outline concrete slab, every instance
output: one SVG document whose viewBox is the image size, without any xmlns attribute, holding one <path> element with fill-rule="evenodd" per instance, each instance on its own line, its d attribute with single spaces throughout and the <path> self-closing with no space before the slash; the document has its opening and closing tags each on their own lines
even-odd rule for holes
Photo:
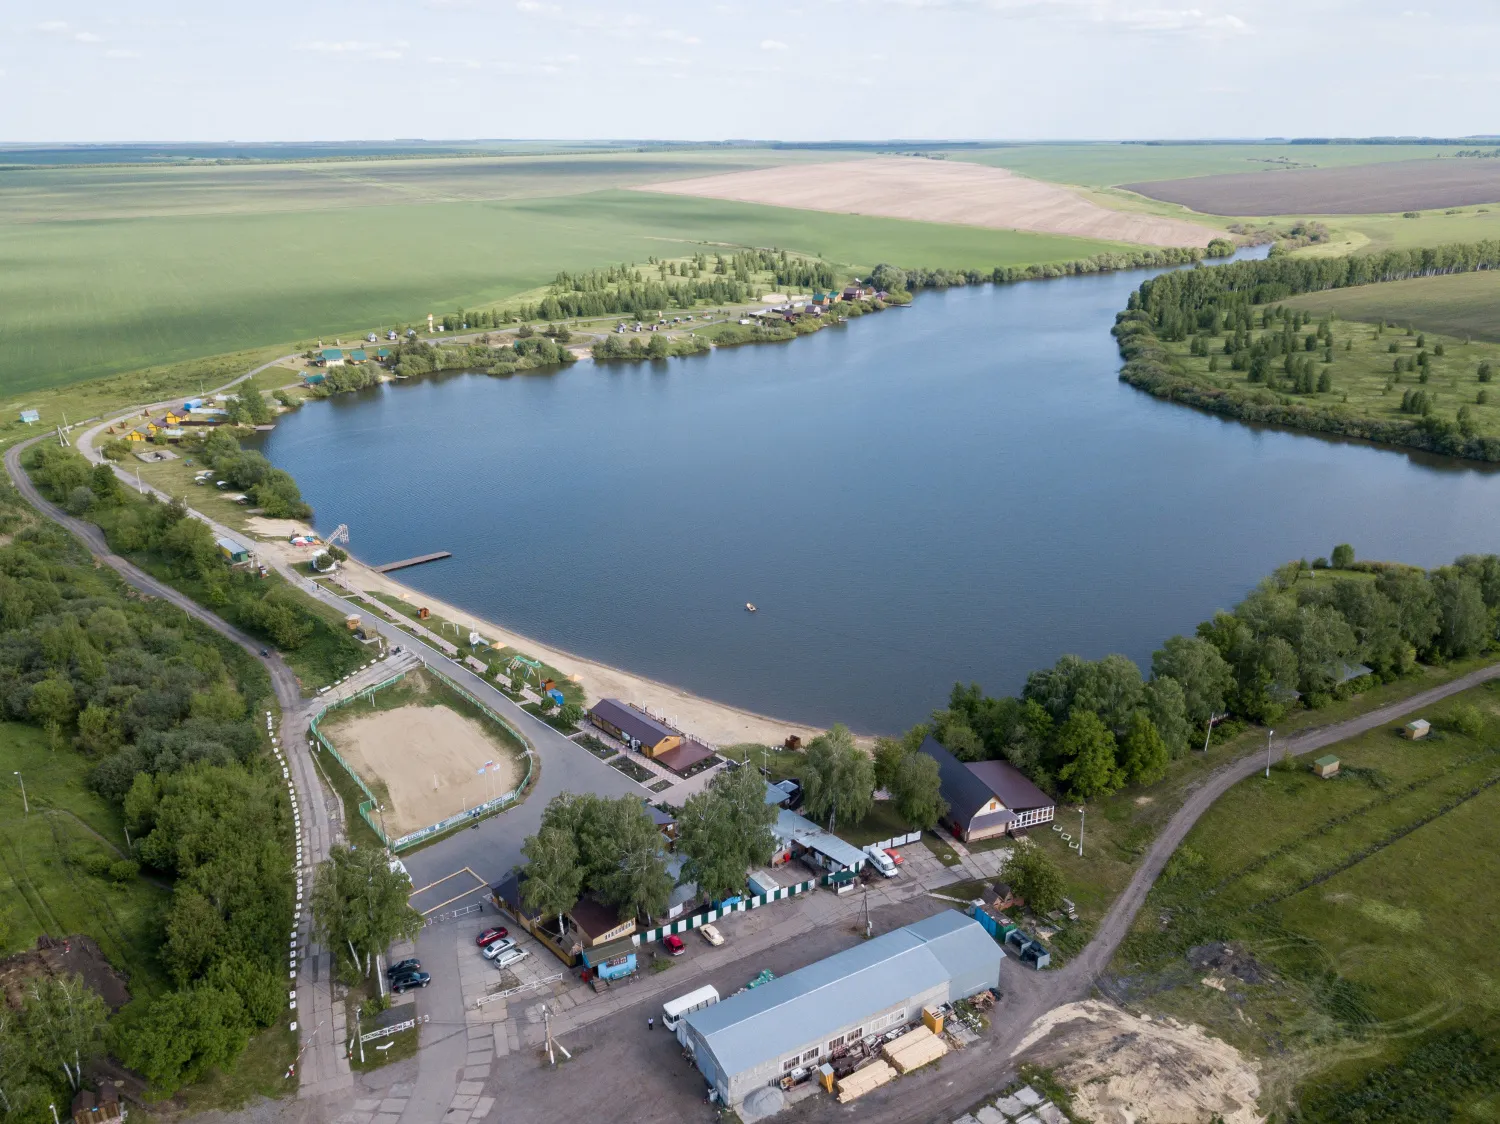
<svg viewBox="0 0 1500 1124">
<path fill-rule="evenodd" d="M 472 1119 L 476 1121 L 480 1120 L 488 1116 L 493 1109 L 495 1104 L 495 1098 L 491 1097 L 480 1097 L 476 1106 L 472 1114 Z"/>
<path fill-rule="evenodd" d="M 466 1080 L 459 1083 L 456 1092 L 460 1095 L 477 1096 L 483 1092 L 483 1085 L 482 1081 Z"/>
<path fill-rule="evenodd" d="M 477 1095 L 466 1095 L 461 1094 L 453 1096 L 450 1108 L 472 1110 L 477 1104 L 478 1099 Z"/>
<path fill-rule="evenodd" d="M 979 1108 L 974 1115 L 978 1124 L 1006 1124 L 1006 1117 L 994 1107 L 986 1105 Z"/>
</svg>

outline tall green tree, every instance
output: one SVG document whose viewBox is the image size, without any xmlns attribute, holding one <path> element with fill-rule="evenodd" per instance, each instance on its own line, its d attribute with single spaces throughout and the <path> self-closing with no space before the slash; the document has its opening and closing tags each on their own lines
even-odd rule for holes
<svg viewBox="0 0 1500 1124">
<path fill-rule="evenodd" d="M 521 895 L 524 906 L 541 914 L 556 916 L 558 933 L 563 930 L 563 914 L 577 902 L 582 892 L 584 872 L 579 865 L 579 853 L 573 835 L 562 826 L 544 824 L 538 833 L 526 838 L 521 849 L 527 861 L 525 881 L 521 883 Z"/>
<path fill-rule="evenodd" d="M 1120 746 L 1121 765 L 1129 781 L 1138 784 L 1151 784 L 1165 775 L 1170 759 L 1168 749 L 1158 730 L 1144 711 L 1137 711 L 1132 716 Z"/>
<path fill-rule="evenodd" d="M 813 739 L 808 746 L 804 771 L 805 805 L 813 819 L 827 821 L 828 831 L 833 831 L 842 816 L 844 822 L 857 822 L 867 814 L 872 803 L 875 784 L 873 762 L 855 743 L 851 732 L 843 724 L 836 724 L 828 732 Z"/>
<path fill-rule="evenodd" d="M 1154 676 L 1174 678 L 1182 688 L 1187 716 L 1194 724 L 1205 725 L 1213 715 L 1224 713 L 1227 696 L 1234 683 L 1232 670 L 1212 643 L 1198 637 L 1174 636 L 1165 641 L 1164 646 L 1153 654 L 1152 671 Z"/>
<path fill-rule="evenodd" d="M 1033 912 L 1041 915 L 1059 908 L 1064 892 L 1064 880 L 1058 867 L 1040 848 L 1028 842 L 1018 842 L 1002 869 L 1002 876 Z"/>
<path fill-rule="evenodd" d="M 1059 778 L 1068 783 L 1069 799 L 1086 800 L 1112 794 L 1124 786 L 1125 775 L 1116 759 L 1117 748 L 1114 735 L 1092 711 L 1077 708 L 1058 730 L 1055 742 L 1056 752 L 1065 763 L 1058 773 Z"/>
<path fill-rule="evenodd" d="M 248 1040 L 249 1026 L 241 1000 L 235 992 L 200 983 L 189 989 L 166 993 L 152 1001 L 144 1016 L 132 1024 L 128 1032 L 114 1035 L 114 1048 L 124 1062 L 147 1078 L 156 1093 L 169 1094 L 203 1076 L 210 1068 L 227 1066 L 239 1056 Z"/>
<path fill-rule="evenodd" d="M 101 1053 L 108 1009 L 102 998 L 85 984 L 81 975 L 62 977 L 35 977 L 26 987 L 23 1002 L 25 1028 L 39 1059 L 49 1066 L 60 1067 L 73 1091 L 81 1088 L 83 1067 Z"/>
<path fill-rule="evenodd" d="M 330 948 L 347 949 L 355 966 L 368 975 L 373 968 L 374 957 L 396 939 L 414 939 L 423 927 L 422 917 L 409 904 L 410 881 L 398 872 L 391 870 L 385 854 L 377 849 L 336 846 L 318 869 L 312 892 L 312 915 L 320 939 Z"/>
<path fill-rule="evenodd" d="M 628 796 L 614 804 L 618 813 L 614 826 L 612 855 L 614 866 L 601 887 L 603 898 L 627 915 L 648 919 L 665 912 L 673 886 L 673 879 L 667 872 L 663 840 L 641 800 Z"/>
<path fill-rule="evenodd" d="M 898 765 L 889 790 L 896 809 L 911 827 L 922 830 L 931 830 L 948 810 L 948 803 L 942 798 L 940 773 L 936 760 L 923 753 L 907 753 Z"/>
<path fill-rule="evenodd" d="M 769 862 L 776 843 L 772 830 L 778 810 L 765 800 L 765 782 L 757 770 L 749 766 L 721 772 L 708 789 L 689 798 L 678 821 L 677 851 L 684 856 L 683 879 L 695 883 L 706 900 L 716 901 L 742 893 L 749 868 Z"/>
</svg>

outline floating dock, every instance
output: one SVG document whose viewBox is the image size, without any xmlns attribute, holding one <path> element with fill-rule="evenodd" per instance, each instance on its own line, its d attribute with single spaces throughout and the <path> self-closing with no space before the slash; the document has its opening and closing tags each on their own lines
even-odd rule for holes
<svg viewBox="0 0 1500 1124">
<path fill-rule="evenodd" d="M 451 551 L 439 551 L 378 566 L 372 568 L 377 572 L 384 573 L 451 557 Z"/>
</svg>

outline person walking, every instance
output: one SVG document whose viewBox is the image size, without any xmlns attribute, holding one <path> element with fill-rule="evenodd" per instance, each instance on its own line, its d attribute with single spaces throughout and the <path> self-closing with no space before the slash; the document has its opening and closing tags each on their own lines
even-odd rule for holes
<svg viewBox="0 0 1500 1124">
<path fill-rule="evenodd" d="M 648 1017 L 648 1031 L 654 1029 L 654 1017 Z"/>
</svg>

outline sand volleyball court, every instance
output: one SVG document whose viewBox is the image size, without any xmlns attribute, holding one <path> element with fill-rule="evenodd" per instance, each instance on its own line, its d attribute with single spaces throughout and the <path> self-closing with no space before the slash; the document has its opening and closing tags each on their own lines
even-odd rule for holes
<svg viewBox="0 0 1500 1124">
<path fill-rule="evenodd" d="M 393 839 L 431 825 L 514 789 L 525 772 L 517 750 L 506 745 L 480 722 L 441 705 L 406 705 L 394 709 L 360 714 L 323 725 L 323 733 L 375 794 L 386 794 L 384 820 L 388 836 Z M 477 773 L 490 760 L 499 768 Z"/>
</svg>

